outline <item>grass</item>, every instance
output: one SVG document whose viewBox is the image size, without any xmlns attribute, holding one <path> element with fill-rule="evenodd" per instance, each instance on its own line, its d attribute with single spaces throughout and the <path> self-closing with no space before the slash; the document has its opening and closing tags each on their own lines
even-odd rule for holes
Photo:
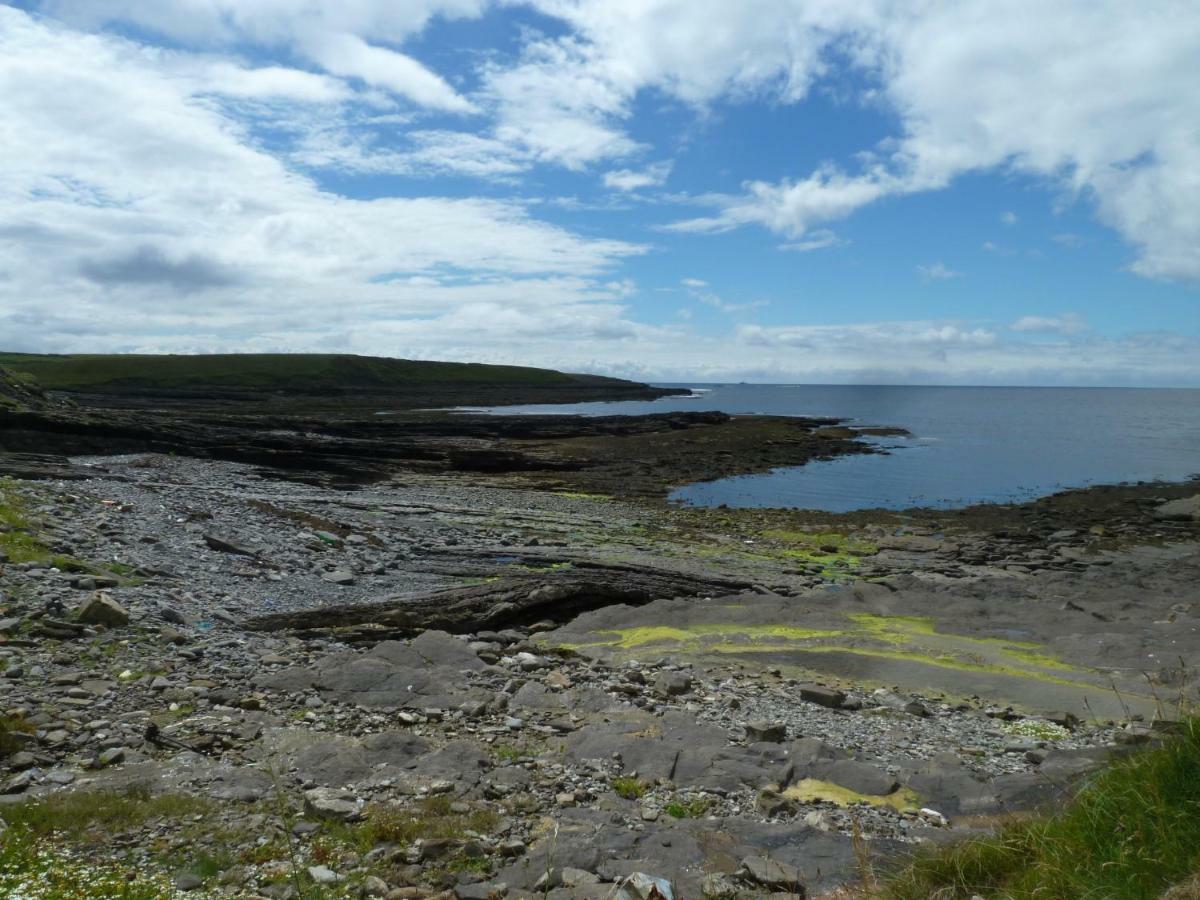
<svg viewBox="0 0 1200 900">
<path fill-rule="evenodd" d="M 887 900 L 965 899 L 975 895 L 1006 900 L 1070 900 L 1110 898 L 1149 900 L 1200 872 L 1200 719 L 1192 718 L 1162 746 L 1117 763 L 1094 778 L 1061 814 L 1013 821 L 989 836 L 921 853 L 885 883 L 879 895 Z"/>
<path fill-rule="evenodd" d="M 96 566 L 70 555 L 55 553 L 37 537 L 38 523 L 29 511 L 29 501 L 12 478 L 0 478 L 0 550 L 14 563 L 35 563 L 52 567 L 64 572 L 98 575 L 111 574 L 130 584 L 139 582 L 139 579 L 125 577 L 127 573 L 132 573 L 134 568 L 118 563 L 113 563 L 103 566 Z"/>
<path fill-rule="evenodd" d="M 148 871 L 108 861 L 99 861 L 50 839 L 38 839 L 24 832 L 12 833 L 11 828 L 0 840 L 0 896 L 36 900 L 109 900 L 114 897 L 123 900 L 158 900 L 179 896 L 166 873 Z"/>
<path fill-rule="evenodd" d="M 678 819 L 702 817 L 711 807 L 711 800 L 706 797 L 698 796 L 689 798 L 681 798 L 677 797 L 665 804 L 664 810 L 668 815 Z"/>
<path fill-rule="evenodd" d="M 73 791 L 56 794 L 46 799 L 4 806 L 3 817 L 12 830 L 26 833 L 34 837 L 45 837 L 53 835 L 73 841 L 80 841 L 136 827 L 151 819 L 160 818 L 176 819 L 202 814 L 210 810 L 212 805 L 201 798 L 180 794 L 151 795 L 147 790 L 134 789 L 126 792 L 102 791 Z"/>
<path fill-rule="evenodd" d="M 378 804 L 368 808 L 363 822 L 354 825 L 330 826 L 330 834 L 338 841 L 364 853 L 381 843 L 410 844 L 417 840 L 448 839 L 462 839 L 472 834 L 487 834 L 493 831 L 500 821 L 500 816 L 492 810 L 474 809 L 464 813 L 454 812 L 451 807 L 453 801 L 445 796 L 434 796 L 423 800 L 412 806 L 401 806 Z"/>
<path fill-rule="evenodd" d="M 530 751 L 516 745 L 499 743 L 492 745 L 491 750 L 496 759 L 501 763 L 510 765 L 530 755 Z"/>
<path fill-rule="evenodd" d="M 573 374 L 529 367 L 405 360 L 335 354 L 105 355 L 46 355 L 0 353 L 0 365 L 34 377 L 47 390 L 74 390 L 108 388 L 134 388 L 168 390 L 211 387 L 233 389 L 278 390 L 293 392 L 349 388 L 376 389 L 438 384 L 443 385 L 576 386 L 631 384 L 617 379 Z"/>
<path fill-rule="evenodd" d="M 133 790 L 126 792 L 66 792 L 45 799 L 4 806 L 3 817 L 9 827 L 0 837 L 0 896 L 47 900 L 96 900 L 119 897 L 125 900 L 156 900 L 177 895 L 165 872 L 143 866 L 131 867 L 116 860 L 99 858 L 96 848 L 107 848 L 112 836 L 157 819 L 181 820 L 204 814 L 212 809 L 212 804 L 200 798 L 176 794 L 152 795 L 146 790 Z M 196 866 L 210 869 L 217 862 L 197 859 Z"/>
<path fill-rule="evenodd" d="M 645 782 L 632 776 L 621 776 L 611 780 L 611 785 L 615 793 L 620 797 L 627 800 L 635 800 L 640 798 L 647 792 L 649 785 Z"/>
</svg>

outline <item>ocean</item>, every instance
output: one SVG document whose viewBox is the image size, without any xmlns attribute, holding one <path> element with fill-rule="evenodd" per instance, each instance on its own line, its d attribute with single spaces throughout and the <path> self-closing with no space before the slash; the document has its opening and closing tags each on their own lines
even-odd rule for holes
<svg viewBox="0 0 1200 900">
<path fill-rule="evenodd" d="M 685 384 L 696 392 L 693 396 L 647 401 L 506 407 L 486 410 L 494 414 L 549 413 L 596 415 L 637 414 L 683 410 L 718 410 L 737 415 L 759 414 L 838 417 L 858 426 L 885 425 L 907 428 L 912 437 L 877 439 L 887 455 L 856 456 L 685 486 L 670 496 L 678 503 L 709 506 L 810 508 L 838 512 L 871 508 L 901 509 L 916 506 L 951 508 L 982 502 L 1019 502 L 1069 488 L 1108 483 L 1184 479 L 1200 473 L 1200 389 L 1173 389 Z"/>
</svg>

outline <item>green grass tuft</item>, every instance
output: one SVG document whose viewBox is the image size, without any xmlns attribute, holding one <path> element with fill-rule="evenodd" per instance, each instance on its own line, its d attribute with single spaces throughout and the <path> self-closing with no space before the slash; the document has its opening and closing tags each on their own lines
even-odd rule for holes
<svg viewBox="0 0 1200 900">
<path fill-rule="evenodd" d="M 125 792 L 103 791 L 75 791 L 59 793 L 45 799 L 5 806 L 3 810 L 4 821 L 15 831 L 22 831 L 39 838 L 51 835 L 78 841 L 94 833 L 111 833 L 131 829 L 153 818 L 175 819 L 201 814 L 211 809 L 212 804 L 201 798 L 180 794 L 151 795 L 147 790 L 133 789 Z"/>
<path fill-rule="evenodd" d="M 620 776 L 612 780 L 611 785 L 615 793 L 620 797 L 627 800 L 635 800 L 640 798 L 648 791 L 648 784 L 642 780 L 629 776 Z"/>
<path fill-rule="evenodd" d="M 1153 900 L 1170 887 L 1200 872 L 1200 719 L 1191 719 L 1167 744 L 1117 763 L 1094 778 L 1063 813 L 1047 818 L 1031 818 L 1007 824 L 992 835 L 921 853 L 885 884 L 881 895 L 888 900 L 967 899 L 973 895 L 1010 900 L 1077 900 L 1081 898 L 1120 898 L 1124 900 Z"/>
<path fill-rule="evenodd" d="M 664 805 L 664 811 L 669 815 L 677 819 L 702 817 L 711 807 L 711 801 L 705 797 L 698 796 L 690 798 L 676 798 Z"/>
</svg>

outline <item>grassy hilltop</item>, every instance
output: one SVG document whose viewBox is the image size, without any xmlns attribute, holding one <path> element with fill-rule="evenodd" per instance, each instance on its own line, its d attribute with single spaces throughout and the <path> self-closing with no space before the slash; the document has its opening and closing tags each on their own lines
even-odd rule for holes
<svg viewBox="0 0 1200 900">
<path fill-rule="evenodd" d="M 44 389 L 74 391 L 116 388 L 137 388 L 166 390 L 216 387 L 300 391 L 355 388 L 376 389 L 417 384 L 569 386 L 632 386 L 636 383 L 598 376 L 571 374 L 529 367 L 422 361 L 335 354 L 108 355 L 41 355 L 0 352 L 0 365 L 34 376 Z"/>
</svg>

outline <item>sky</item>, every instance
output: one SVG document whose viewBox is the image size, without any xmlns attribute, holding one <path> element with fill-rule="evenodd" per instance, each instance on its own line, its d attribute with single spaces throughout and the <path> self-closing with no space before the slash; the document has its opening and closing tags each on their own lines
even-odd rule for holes
<svg viewBox="0 0 1200 900">
<path fill-rule="evenodd" d="M 0 5 L 0 349 L 40 352 L 329 352 L 534 365 L 659 381 L 1200 386 L 1200 6 L 1193 0 L 633 0 L 35 0 Z"/>
</svg>

